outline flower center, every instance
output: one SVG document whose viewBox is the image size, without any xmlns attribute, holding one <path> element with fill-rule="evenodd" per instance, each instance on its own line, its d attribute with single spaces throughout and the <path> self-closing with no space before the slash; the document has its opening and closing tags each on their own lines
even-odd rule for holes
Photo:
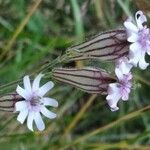
<svg viewBox="0 0 150 150">
<path fill-rule="evenodd" d="M 42 104 L 40 100 L 40 97 L 33 97 L 30 101 L 30 105 L 33 106 L 37 106 L 41 104 Z"/>
</svg>

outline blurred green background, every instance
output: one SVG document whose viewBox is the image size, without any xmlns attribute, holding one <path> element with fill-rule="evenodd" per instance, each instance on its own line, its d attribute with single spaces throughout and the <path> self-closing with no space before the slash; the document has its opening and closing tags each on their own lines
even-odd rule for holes
<svg viewBox="0 0 150 150">
<path fill-rule="evenodd" d="M 112 29 L 122 28 L 124 20 L 129 16 L 134 15 L 137 10 L 143 10 L 147 16 L 150 16 L 150 0 L 32 0 L 0 0 L 0 96 L 4 95 L 10 92 L 15 92 L 17 80 L 26 74 L 36 74 L 40 67 L 48 63 L 53 63 L 53 60 L 65 53 L 66 48 L 72 45 L 83 41 L 86 37 L 90 37 L 100 32 Z M 58 117 L 54 120 L 45 119 L 46 125 L 44 132 L 31 132 L 27 129 L 26 124 L 21 125 L 16 120 L 16 115 L 11 113 L 0 112 L 0 150 L 30 150 L 34 149 L 45 150 L 57 150 L 61 149 L 74 150 L 112 150 L 127 149 L 150 150 L 150 106 L 150 79 L 149 81 L 150 72 L 149 68 L 143 72 L 138 69 L 134 69 L 134 85 L 128 102 L 119 102 L 120 111 L 115 112 L 111 112 L 108 107 L 104 96 L 98 95 L 91 95 L 67 85 L 57 82 L 54 89 L 48 94 L 59 101 L 59 108 L 53 111 L 58 112 Z M 111 68 L 109 63 L 88 60 L 88 62 L 78 62 L 66 64 L 60 63 L 54 66 L 70 66 L 74 67 L 83 66 L 85 63 L 89 65 L 98 66 L 102 68 Z M 52 78 L 47 76 L 46 81 Z M 46 71 L 51 71 L 53 66 Z M 150 60 L 148 55 L 147 60 Z M 112 72 L 113 70 L 108 70 Z"/>
</svg>

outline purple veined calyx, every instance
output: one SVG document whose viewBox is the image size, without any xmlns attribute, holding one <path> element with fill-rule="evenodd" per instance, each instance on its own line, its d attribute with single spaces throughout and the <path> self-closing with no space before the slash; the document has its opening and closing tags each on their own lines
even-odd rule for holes
<svg viewBox="0 0 150 150">
<path fill-rule="evenodd" d="M 107 94 L 108 85 L 111 83 L 116 82 L 116 78 L 111 75 L 104 70 L 95 68 L 86 67 L 81 69 L 71 68 L 73 69 L 58 68 L 53 70 L 53 75 L 54 79 L 55 79 L 64 83 L 66 83 L 73 86 L 78 88 L 88 93 L 95 93 L 104 95 Z"/>
<path fill-rule="evenodd" d="M 15 111 L 15 103 L 24 99 L 19 95 L 16 93 L 10 93 L 12 94 L 7 94 L 3 96 L 0 97 L 0 111 L 13 112 Z"/>
<path fill-rule="evenodd" d="M 107 31 L 102 33 L 82 43 L 78 45 L 73 46 L 69 48 L 68 47 L 67 54 L 71 61 L 76 60 L 93 59 L 97 59 L 105 61 L 110 61 L 115 60 L 124 56 L 127 56 L 129 51 L 129 43 L 127 40 L 127 34 L 125 30 L 123 29 L 115 29 L 117 30 Z"/>
</svg>

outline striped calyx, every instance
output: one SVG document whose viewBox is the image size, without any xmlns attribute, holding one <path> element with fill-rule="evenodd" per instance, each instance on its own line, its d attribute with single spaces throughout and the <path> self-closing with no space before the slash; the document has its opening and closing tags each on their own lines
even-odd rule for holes
<svg viewBox="0 0 150 150">
<path fill-rule="evenodd" d="M 98 35 L 78 45 L 73 46 L 67 49 L 68 58 L 69 56 L 71 61 L 75 60 L 92 59 L 96 59 L 108 61 L 116 60 L 117 59 L 128 54 L 129 48 L 129 44 L 127 40 L 126 30 L 120 29 L 118 30 L 114 30 L 105 32 Z"/>
<path fill-rule="evenodd" d="M 4 96 L 1 96 L 0 99 L 0 111 L 14 112 L 12 111 L 16 110 L 14 108 L 16 102 L 22 100 L 22 96 L 21 98 L 18 94 L 14 93 L 12 94 L 8 94 Z"/>
<path fill-rule="evenodd" d="M 76 68 L 71 69 L 59 68 L 53 70 L 53 77 L 57 80 L 74 86 L 88 93 L 92 93 L 107 94 L 108 84 L 115 82 L 116 82 L 116 78 L 106 72 L 105 70 L 92 68 L 88 67 L 89 68 L 75 69 Z"/>
</svg>

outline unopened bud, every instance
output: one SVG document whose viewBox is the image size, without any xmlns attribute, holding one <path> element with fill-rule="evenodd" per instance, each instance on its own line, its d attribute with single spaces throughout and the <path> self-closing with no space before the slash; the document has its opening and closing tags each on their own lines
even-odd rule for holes
<svg viewBox="0 0 150 150">
<path fill-rule="evenodd" d="M 75 60 L 92 59 L 96 59 L 108 61 L 116 60 L 117 59 L 128 54 L 129 48 L 129 44 L 127 40 L 126 30 L 121 29 L 119 30 L 108 31 L 100 34 L 91 39 L 87 40 L 87 41 L 82 43 L 78 45 L 73 46 L 69 48 L 68 47 L 67 53 L 70 60 Z"/>
<path fill-rule="evenodd" d="M 116 80 L 112 75 L 108 74 L 105 70 L 92 68 L 88 68 L 76 69 L 75 68 L 71 69 L 59 68 L 53 70 L 53 76 L 55 79 L 65 83 L 67 83 L 84 91 L 90 93 L 96 93 L 105 94 L 107 93 L 108 85 L 109 84 L 116 81 Z"/>
</svg>

